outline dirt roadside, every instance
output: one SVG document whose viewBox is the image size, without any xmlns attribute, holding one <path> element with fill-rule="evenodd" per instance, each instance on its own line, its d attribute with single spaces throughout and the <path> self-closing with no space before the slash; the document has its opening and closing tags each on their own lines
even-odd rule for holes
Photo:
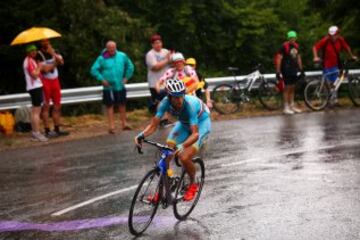
<svg viewBox="0 0 360 240">
<path fill-rule="evenodd" d="M 104 116 L 92 114 L 93 115 L 86 115 L 75 117 L 63 117 L 63 129 L 70 132 L 70 135 L 51 139 L 47 142 L 42 143 L 38 142 L 32 142 L 30 138 L 30 133 L 19 133 L 15 132 L 13 135 L 9 136 L 0 135 L 0 152 L 13 149 L 17 149 L 27 147 L 39 146 L 64 142 L 80 139 L 89 138 L 99 136 L 108 135 L 107 119 Z M 230 115 L 219 115 L 216 111 L 212 111 L 211 116 L 213 121 L 220 121 L 225 120 L 246 118 L 250 117 L 278 115 L 282 114 L 282 111 L 270 111 L 264 110 L 258 103 L 254 104 L 245 105 L 241 111 Z M 140 109 L 128 113 L 128 121 L 134 130 L 140 130 L 149 123 L 151 116 L 147 109 Z M 340 103 L 341 107 L 337 107 L 332 109 L 328 109 L 325 111 L 338 111 L 344 109 L 354 108 L 350 101 L 346 99 L 342 99 Z M 306 112 L 312 112 L 303 104 L 298 105 L 304 112 L 300 114 L 306 114 Z M 121 134 L 122 131 L 119 126 L 115 134 Z"/>
</svg>

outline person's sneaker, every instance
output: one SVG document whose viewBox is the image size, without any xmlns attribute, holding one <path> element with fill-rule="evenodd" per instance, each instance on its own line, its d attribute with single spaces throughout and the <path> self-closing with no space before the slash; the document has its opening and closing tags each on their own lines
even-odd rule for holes
<svg viewBox="0 0 360 240">
<path fill-rule="evenodd" d="M 294 113 L 300 113 L 303 111 L 301 110 L 300 109 L 295 107 L 296 106 L 292 106 L 291 109 Z"/>
<path fill-rule="evenodd" d="M 151 202 L 152 203 L 157 203 L 160 199 L 159 193 L 157 191 L 154 195 L 150 195 L 147 197 L 147 201 Z"/>
<path fill-rule="evenodd" d="M 48 138 L 54 138 L 60 136 L 56 133 L 58 132 L 52 131 L 47 131 L 49 132 L 45 132 L 45 136 Z"/>
<path fill-rule="evenodd" d="M 40 132 L 36 133 L 38 132 L 34 132 L 33 131 L 31 140 L 34 141 L 44 142 L 48 141 L 48 138 L 47 138 L 42 134 Z"/>
<path fill-rule="evenodd" d="M 285 107 L 283 111 L 283 113 L 287 115 L 290 115 L 294 114 L 294 111 L 289 108 L 290 107 Z"/>
<path fill-rule="evenodd" d="M 189 201 L 193 200 L 193 199 L 197 192 L 199 187 L 198 184 L 194 183 L 191 183 L 184 195 L 184 198 L 183 196 L 184 201 Z"/>
</svg>

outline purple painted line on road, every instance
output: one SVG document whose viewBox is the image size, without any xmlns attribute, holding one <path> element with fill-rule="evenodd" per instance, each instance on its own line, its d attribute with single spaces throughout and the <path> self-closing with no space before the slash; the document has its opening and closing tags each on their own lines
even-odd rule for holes
<svg viewBox="0 0 360 240">
<path fill-rule="evenodd" d="M 15 221 L 5 221 L 7 220 L 0 221 L 0 232 L 10 232 L 30 230 L 37 230 L 49 232 L 54 232 L 71 231 L 87 229 L 98 228 L 110 226 L 115 225 L 119 225 L 127 224 L 129 218 L 125 217 L 117 216 L 119 217 L 106 217 L 90 219 L 82 219 L 78 220 L 66 221 L 51 223 L 35 223 Z M 155 225 L 162 225 L 175 222 L 174 218 L 166 217 L 159 217 L 154 218 Z M 135 221 L 141 222 L 145 221 L 145 217 L 138 217 Z"/>
</svg>

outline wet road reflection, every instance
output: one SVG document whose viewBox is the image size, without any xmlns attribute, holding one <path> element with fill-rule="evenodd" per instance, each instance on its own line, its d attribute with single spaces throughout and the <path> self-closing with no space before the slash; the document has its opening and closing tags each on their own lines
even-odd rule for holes
<svg viewBox="0 0 360 240">
<path fill-rule="evenodd" d="M 171 208 L 159 210 L 152 225 L 141 239 L 359 239 L 360 219 L 360 110 L 348 110 L 303 114 L 292 116 L 259 117 L 213 123 L 213 133 L 207 144 L 204 156 L 206 168 L 206 183 L 199 203 L 189 220 L 180 223 L 175 219 Z M 155 153 L 154 149 L 147 147 L 143 156 L 137 155 L 133 148 L 132 139 L 136 132 L 127 132 L 120 134 L 33 148 L 1 152 L 0 185 L 0 239 L 134 239 L 127 231 L 127 215 L 131 199 L 138 181 L 152 166 Z M 162 129 L 153 139 L 160 141 L 164 139 L 169 129 Z"/>
</svg>

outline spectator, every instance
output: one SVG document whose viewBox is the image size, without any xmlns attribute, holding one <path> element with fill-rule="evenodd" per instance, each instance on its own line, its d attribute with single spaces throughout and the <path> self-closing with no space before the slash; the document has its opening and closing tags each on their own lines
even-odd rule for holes
<svg viewBox="0 0 360 240">
<path fill-rule="evenodd" d="M 165 92 L 158 93 L 156 90 L 156 83 L 165 72 L 170 66 L 170 62 L 171 52 L 163 47 L 163 43 L 160 35 L 154 34 L 150 39 L 152 49 L 146 53 L 146 63 L 148 72 L 147 73 L 147 79 L 151 95 L 152 105 L 154 112 L 157 105 L 166 95 Z"/>
<path fill-rule="evenodd" d="M 202 74 L 199 73 L 198 69 L 196 69 L 197 64 L 196 63 L 196 59 L 192 58 L 188 58 L 187 60 L 186 58 L 186 65 L 190 66 L 196 71 L 199 81 L 196 91 L 196 96 L 201 99 L 203 98 L 203 91 L 204 89 L 206 101 L 206 105 L 211 109 L 213 107 L 210 95 L 210 91 L 208 89 L 208 84 L 205 79 L 206 78 L 203 78 Z"/>
<path fill-rule="evenodd" d="M 43 94 L 42 83 L 39 76 L 40 76 L 41 65 L 36 62 L 35 58 L 37 53 L 37 49 L 35 45 L 28 45 L 26 48 L 27 55 L 23 63 L 23 70 L 25 75 L 26 85 L 26 89 L 30 95 L 32 104 L 31 115 L 32 139 L 32 141 L 39 141 L 44 142 L 49 140 L 44 135 L 40 133 L 40 122 L 41 106 L 43 102 Z"/>
<path fill-rule="evenodd" d="M 357 60 L 357 56 L 353 55 L 350 47 L 342 36 L 340 36 L 339 29 L 337 26 L 331 26 L 328 30 L 328 34 L 319 41 L 313 46 L 313 50 L 314 62 L 317 63 L 321 60 L 318 54 L 320 51 L 321 53 L 323 68 L 323 73 L 326 79 L 333 84 L 339 76 L 339 70 L 342 66 L 340 58 L 340 52 L 345 50 L 351 57 L 352 59 Z M 332 103 L 335 103 L 337 97 L 335 92 L 334 97 Z"/>
<path fill-rule="evenodd" d="M 115 41 L 108 41 L 106 44 L 106 49 L 103 50 L 94 63 L 91 68 L 91 75 L 103 84 L 103 103 L 106 107 L 107 115 L 109 123 L 109 134 L 115 134 L 114 111 L 114 105 L 118 105 L 120 114 L 121 126 L 122 130 L 131 130 L 130 126 L 126 123 L 126 90 L 125 85 L 132 76 L 134 71 L 134 66 L 132 62 L 126 54 L 118 50 Z"/>
<path fill-rule="evenodd" d="M 41 47 L 37 54 L 36 58 L 37 62 L 43 66 L 40 77 L 43 84 L 44 101 L 42 115 L 44 125 L 45 129 L 45 135 L 48 137 L 54 137 L 68 135 L 69 133 L 64 131 L 60 131 L 61 119 L 61 88 L 57 66 L 65 64 L 63 58 L 58 52 L 56 52 L 53 48 L 48 39 L 46 39 L 41 41 Z M 54 131 L 50 131 L 49 120 L 50 105 L 50 101 L 52 101 L 53 107 L 51 115 L 53 120 L 54 126 Z"/>
<path fill-rule="evenodd" d="M 275 61 L 276 65 L 276 76 L 278 80 L 283 79 L 285 84 L 285 88 L 283 92 L 283 97 L 284 107 L 283 114 L 290 114 L 299 113 L 302 111 L 294 106 L 295 89 L 295 85 L 298 80 L 298 71 L 301 71 L 300 78 L 305 76 L 303 69 L 302 61 L 299 52 L 299 46 L 296 41 L 297 37 L 297 33 L 294 31 L 289 31 L 287 34 L 288 41 L 284 42 L 280 49 L 278 50 Z"/>
<path fill-rule="evenodd" d="M 186 89 L 186 93 L 190 95 L 194 95 L 196 89 L 199 82 L 198 77 L 195 70 L 191 67 L 189 66 L 185 66 L 185 59 L 182 53 L 177 52 L 179 53 L 176 53 L 172 54 L 171 59 L 174 66 L 166 71 L 157 83 L 156 88 L 158 93 L 160 92 L 161 88 L 165 83 L 166 80 L 176 78 L 181 80 L 184 82 Z"/>
</svg>

